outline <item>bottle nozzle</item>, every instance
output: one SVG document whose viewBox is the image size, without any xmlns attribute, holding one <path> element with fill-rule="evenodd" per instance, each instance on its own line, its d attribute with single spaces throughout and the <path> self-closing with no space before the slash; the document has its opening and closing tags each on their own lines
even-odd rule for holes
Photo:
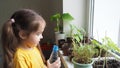
<svg viewBox="0 0 120 68">
<path fill-rule="evenodd" d="M 53 51 L 58 51 L 58 47 L 59 46 L 55 45 L 54 44 Z"/>
</svg>

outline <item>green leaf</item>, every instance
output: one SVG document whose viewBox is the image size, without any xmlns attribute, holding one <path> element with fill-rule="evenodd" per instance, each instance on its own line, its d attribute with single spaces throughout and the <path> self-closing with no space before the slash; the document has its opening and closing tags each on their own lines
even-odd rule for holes
<svg viewBox="0 0 120 68">
<path fill-rule="evenodd" d="M 58 19 L 59 21 L 61 16 L 60 13 L 57 13 L 53 15 L 50 17 L 51 22 L 52 21 L 56 21 L 57 23 Z"/>
<path fill-rule="evenodd" d="M 62 18 L 64 22 L 68 22 L 74 20 L 74 18 L 68 13 L 64 13 L 63 15 L 62 13 Z"/>
</svg>

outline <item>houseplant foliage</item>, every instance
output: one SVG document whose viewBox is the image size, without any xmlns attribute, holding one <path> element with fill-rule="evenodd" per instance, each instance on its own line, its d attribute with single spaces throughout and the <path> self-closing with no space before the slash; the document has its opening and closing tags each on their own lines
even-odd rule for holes
<svg viewBox="0 0 120 68">
<path fill-rule="evenodd" d="M 73 56 L 74 56 L 72 60 L 73 64 L 74 62 L 74 67 L 77 68 L 93 68 L 92 65 L 94 61 L 92 59 L 95 53 L 97 52 L 94 46 L 95 45 L 85 43 L 83 44 L 84 43 L 79 43 L 79 44 L 73 41 Z"/>
<path fill-rule="evenodd" d="M 56 26 L 54 30 L 55 30 L 55 38 L 56 44 L 60 45 L 58 43 L 59 40 L 64 39 L 65 39 L 65 33 L 63 31 L 63 27 L 62 22 L 65 22 L 63 23 L 71 21 L 74 19 L 69 13 L 55 13 L 57 14 L 53 14 L 50 18 L 50 20 L 55 22 L 56 24 Z"/>
<path fill-rule="evenodd" d="M 72 39 L 75 39 L 76 44 L 77 43 L 81 42 L 82 43 L 83 38 L 86 33 L 84 29 L 80 28 L 77 27 L 77 26 L 70 24 L 70 29 L 71 27 L 69 35 L 67 38 L 67 45 L 66 45 L 68 48 L 70 59 L 70 61 L 73 56 L 71 55 L 72 51 L 72 46 L 73 48 L 72 44 L 73 46 L 72 41 Z"/>
<path fill-rule="evenodd" d="M 82 33 L 82 31 L 81 30 L 77 28 L 77 32 L 72 35 L 73 40 L 72 38 L 73 43 L 72 41 L 73 46 L 73 50 L 72 54 L 73 54 L 72 62 L 74 63 L 74 67 L 77 68 L 93 68 L 92 65 L 94 61 L 92 59 L 95 54 L 96 54 L 97 50 L 96 50 L 94 45 L 91 43 L 86 43 L 80 42 L 83 40 L 83 36 L 85 35 L 82 35 L 86 33 Z"/>
<path fill-rule="evenodd" d="M 62 21 L 67 22 L 74 20 L 74 18 L 68 13 L 61 13 L 63 14 L 59 13 L 55 13 L 57 14 L 52 15 L 50 18 L 51 21 L 55 21 L 56 23 L 55 31 L 57 32 L 61 32 L 63 30 L 59 29 L 61 28 L 60 24 Z"/>
<path fill-rule="evenodd" d="M 97 42 L 99 41 L 93 40 L 92 43 L 93 43 L 102 50 L 106 50 L 104 51 L 108 52 L 116 57 L 118 57 L 112 53 L 115 52 L 116 52 L 120 53 L 120 49 L 117 45 L 117 44 L 114 43 L 110 37 L 105 36 L 102 40 L 101 44 L 99 43 Z M 120 59 L 120 58 L 119 57 L 119 59 Z"/>
<path fill-rule="evenodd" d="M 75 61 L 79 63 L 87 64 L 92 62 L 92 58 L 95 53 L 94 48 L 94 46 L 90 44 L 83 44 L 85 45 L 81 44 L 80 46 L 76 44 L 74 44 L 73 52 L 74 58 Z"/>
<path fill-rule="evenodd" d="M 120 56 L 118 56 L 117 54 L 115 54 L 116 52 L 120 54 L 120 48 L 111 39 L 111 38 L 106 36 L 102 39 L 102 42 L 100 43 L 98 41 L 94 40 L 92 41 L 96 46 L 99 47 L 100 50 L 99 50 L 99 57 L 98 60 L 95 62 L 95 65 L 94 65 L 95 67 L 102 67 L 102 68 L 105 68 L 105 67 L 111 67 L 113 64 L 112 63 L 114 63 L 114 65 L 116 66 L 114 62 L 112 62 L 113 60 L 112 59 L 109 59 L 109 60 L 107 58 L 109 53 L 110 55 L 114 56 L 117 59 L 120 60 Z M 104 52 L 105 56 L 104 57 L 105 57 L 105 59 L 100 61 L 101 55 L 103 54 L 102 51 L 104 50 L 105 51 L 105 53 Z M 109 63 L 111 61 L 112 63 Z M 117 63 L 119 63 L 116 61 Z M 114 59 L 115 60 L 115 59 Z"/>
<path fill-rule="evenodd" d="M 70 37 L 74 38 L 77 43 L 82 42 L 80 41 L 85 40 L 83 39 L 86 34 L 85 30 L 83 28 L 79 28 L 74 25 L 70 24 L 70 29 L 71 27 L 70 33 Z"/>
</svg>

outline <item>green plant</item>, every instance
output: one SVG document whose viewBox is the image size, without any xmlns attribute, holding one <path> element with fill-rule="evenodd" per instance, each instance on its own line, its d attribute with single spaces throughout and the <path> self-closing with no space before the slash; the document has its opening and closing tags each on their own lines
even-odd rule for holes
<svg viewBox="0 0 120 68">
<path fill-rule="evenodd" d="M 62 21 L 67 22 L 72 21 L 74 19 L 69 13 L 65 13 L 61 14 L 59 13 L 55 13 L 57 14 L 52 15 L 50 18 L 51 21 L 55 21 L 56 23 L 55 31 L 58 32 L 62 31 L 61 30 L 60 27 L 61 29 L 60 24 Z"/>
<path fill-rule="evenodd" d="M 96 53 L 97 52 L 94 45 L 91 43 L 92 44 L 80 42 L 83 40 L 83 37 L 85 33 L 85 30 L 84 32 L 82 28 L 82 30 L 77 28 L 77 27 L 74 26 L 74 28 L 78 31 L 72 35 L 73 39 L 72 38 L 73 44 L 72 42 L 73 46 L 73 52 L 72 53 L 74 57 L 74 59 L 77 63 L 88 64 L 92 62 L 92 58 Z"/>
<path fill-rule="evenodd" d="M 78 43 L 82 41 L 83 39 L 84 41 L 84 37 L 86 33 L 84 29 L 82 28 L 78 28 L 74 25 L 72 25 L 70 24 L 71 31 L 70 32 L 70 37 L 74 38 L 75 42 Z"/>
<path fill-rule="evenodd" d="M 105 59 L 103 61 L 103 68 L 107 65 L 107 60 L 108 62 L 107 57 L 111 55 L 115 57 L 116 59 L 120 60 L 120 57 L 116 54 L 115 53 L 115 52 L 120 53 L 120 48 L 112 41 L 110 37 L 105 36 L 102 40 L 102 42 L 100 44 L 98 41 L 94 40 L 92 40 L 92 43 L 99 48 L 99 56 L 97 61 L 99 62 L 102 54 L 103 54 L 102 51 L 104 51 L 105 56 L 104 54 Z"/>
<path fill-rule="evenodd" d="M 81 44 L 80 43 L 80 47 L 78 44 L 74 43 L 73 44 L 73 53 L 74 59 L 77 63 L 88 64 L 92 62 L 92 57 L 93 57 L 95 53 L 95 49 L 93 45 L 91 44 L 83 44 L 85 45 Z"/>
<path fill-rule="evenodd" d="M 110 37 L 105 36 L 102 40 L 101 44 L 99 43 L 97 42 L 99 41 L 94 40 L 92 41 L 94 45 L 95 45 L 100 48 L 100 51 L 104 50 L 105 51 L 111 54 L 117 58 L 120 59 L 120 57 L 113 53 L 116 52 L 120 53 L 120 48 L 112 41 Z M 100 54 L 101 54 L 101 53 L 100 52 Z"/>
</svg>

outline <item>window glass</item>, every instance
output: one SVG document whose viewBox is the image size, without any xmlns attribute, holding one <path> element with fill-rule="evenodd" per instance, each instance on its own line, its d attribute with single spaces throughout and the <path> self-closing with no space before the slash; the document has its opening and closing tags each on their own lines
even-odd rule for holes
<svg viewBox="0 0 120 68">
<path fill-rule="evenodd" d="M 93 21 L 93 26 L 92 26 L 93 28 L 92 33 L 93 31 L 92 35 L 93 33 L 93 38 L 97 39 L 97 40 L 101 41 L 101 37 L 102 38 L 105 36 L 107 36 L 111 38 L 115 43 L 119 45 L 119 40 L 120 42 L 119 36 L 120 38 L 120 34 L 119 30 L 120 32 L 120 26 L 119 28 L 120 24 L 119 25 L 120 21 L 120 0 L 94 0 L 94 6 Z"/>
</svg>

